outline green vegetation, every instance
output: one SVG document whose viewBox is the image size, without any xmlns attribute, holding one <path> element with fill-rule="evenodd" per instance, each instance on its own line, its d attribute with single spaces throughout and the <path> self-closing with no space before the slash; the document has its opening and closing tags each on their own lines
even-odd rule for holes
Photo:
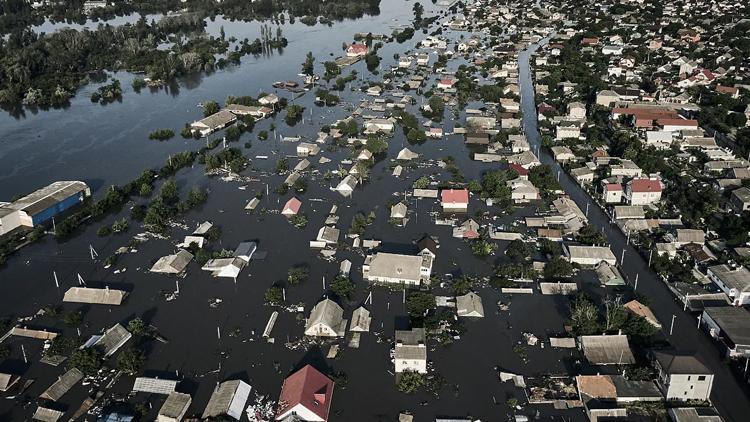
<svg viewBox="0 0 750 422">
<path fill-rule="evenodd" d="M 138 372 L 145 361 L 145 356 L 141 350 L 130 348 L 120 352 L 117 358 L 117 368 L 127 374 L 132 375 L 136 374 Z"/>
<path fill-rule="evenodd" d="M 94 375 L 98 372 L 102 365 L 101 358 L 101 354 L 94 348 L 90 347 L 88 348 L 75 350 L 66 362 L 68 368 L 76 368 L 86 375 Z"/>
<path fill-rule="evenodd" d="M 286 114 L 284 120 L 289 126 L 293 126 L 297 124 L 302 118 L 303 113 L 306 109 L 302 106 L 293 104 L 287 106 L 285 110 Z"/>
<path fill-rule="evenodd" d="M 406 304 L 407 313 L 413 321 L 422 321 L 427 313 L 427 312 L 436 308 L 436 300 L 434 295 L 430 292 L 418 291 L 409 291 L 407 295 Z"/>
<path fill-rule="evenodd" d="M 527 260 L 530 258 L 532 250 L 526 243 L 519 239 L 511 241 L 507 248 L 504 254 L 514 262 L 522 262 Z"/>
<path fill-rule="evenodd" d="M 287 275 L 287 280 L 289 284 L 294 286 L 300 284 L 308 279 L 309 273 L 309 268 L 302 266 L 296 266 L 289 269 Z"/>
<path fill-rule="evenodd" d="M 355 290 L 355 286 L 353 282 L 347 277 L 343 275 L 338 275 L 333 281 L 330 286 L 330 290 L 339 297 L 344 298 L 350 298 Z"/>
<path fill-rule="evenodd" d="M 112 102 L 122 100 L 122 91 L 120 81 L 115 78 L 110 84 L 99 87 L 91 96 L 91 101 L 96 103 L 107 104 Z"/>
<path fill-rule="evenodd" d="M 284 302 L 284 298 L 283 289 L 280 287 L 275 285 L 270 287 L 266 290 L 264 296 L 264 300 L 267 305 L 274 306 L 281 306 Z"/>
<path fill-rule="evenodd" d="M 157 129 L 149 134 L 149 139 L 151 140 L 155 140 L 164 141 L 170 139 L 175 136 L 175 134 L 173 130 L 169 129 Z"/>
<path fill-rule="evenodd" d="M 398 374 L 398 380 L 397 387 L 400 392 L 407 394 L 414 394 L 425 386 L 425 377 L 421 374 L 417 372 L 411 371 L 406 371 Z"/>
<path fill-rule="evenodd" d="M 471 247 L 472 253 L 476 256 L 481 257 L 485 257 L 490 255 L 497 249 L 497 245 L 495 243 L 488 241 L 485 237 L 481 237 L 471 241 Z"/>
<path fill-rule="evenodd" d="M 427 177 L 423 176 L 419 178 L 413 183 L 413 188 L 416 189 L 427 189 L 430 185 L 430 181 Z"/>
</svg>

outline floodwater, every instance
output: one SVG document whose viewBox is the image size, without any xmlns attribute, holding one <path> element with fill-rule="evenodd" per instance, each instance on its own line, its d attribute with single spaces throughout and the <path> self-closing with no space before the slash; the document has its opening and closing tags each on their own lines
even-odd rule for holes
<svg viewBox="0 0 750 422">
<path fill-rule="evenodd" d="M 319 127 L 344 116 L 352 106 L 316 108 L 309 93 L 295 101 L 306 106 L 305 120 L 291 129 L 276 117 L 277 139 L 259 142 L 254 136 L 272 123 L 266 120 L 233 146 L 253 142 L 245 156 L 268 155 L 270 160 L 255 160 L 242 175 L 259 179 L 240 191 L 240 183 L 205 177 L 200 166 L 179 172 L 175 179 L 183 192 L 193 185 L 211 190 L 207 204 L 184 217 L 190 228 L 208 218 L 224 230 L 218 248 L 234 249 L 240 241 L 257 240 L 267 259 L 253 261 L 237 280 L 215 279 L 192 263 L 185 279 L 154 275 L 146 271 L 158 257 L 172 252 L 187 230 L 174 229 L 170 240 L 151 240 L 139 246 L 137 253 L 124 254 L 113 268 L 104 269 L 100 263 L 139 231 L 134 224 L 126 235 L 97 238 L 95 223 L 67 243 L 46 239 L 13 256 L 1 273 L 0 310 L 16 317 L 31 315 L 47 304 L 59 304 L 63 293 L 81 276 L 90 287 L 107 286 L 132 292 L 122 307 L 64 305 L 65 311 L 79 309 L 86 313 L 82 338 L 140 315 L 170 342 L 147 341 L 144 374 L 182 380 L 179 390 L 194 395 L 189 414 L 201 414 L 215 383 L 232 378 L 245 379 L 257 393 L 276 398 L 285 374 L 307 362 L 346 373 L 349 383 L 335 389 L 332 421 L 390 421 L 407 409 L 420 421 L 440 416 L 471 416 L 485 420 L 503 420 L 511 414 L 505 403 L 509 397 L 524 398 L 523 391 L 498 380 L 496 369 L 527 374 L 566 374 L 578 364 L 575 352 L 529 347 L 527 364 L 512 349 L 527 331 L 541 337 L 560 332 L 567 312 L 567 299 L 537 295 L 501 299 L 512 304 L 509 312 L 500 314 L 495 304 L 502 296 L 493 289 L 480 288 L 487 318 L 465 322 L 467 332 L 450 346 L 430 345 L 429 360 L 446 383 L 438 399 L 425 393 L 409 396 L 396 391 L 389 354 L 394 327 L 404 328 L 405 310 L 402 291 L 372 290 L 372 333 L 363 335 L 359 350 L 344 348 L 336 360 L 324 359 L 328 346 L 290 349 L 284 344 L 302 339 L 303 317 L 324 294 L 323 279 L 333 280 L 341 260 L 350 258 L 357 291 L 351 301 L 343 303 L 347 316 L 368 297 L 369 287 L 361 278 L 362 254 L 340 249 L 333 262 L 324 261 L 308 245 L 322 225 L 332 204 L 338 204 L 339 228 L 346 233 L 356 212 L 375 212 L 376 220 L 363 237 L 383 240 L 385 250 L 402 251 L 413 248 L 412 242 L 427 233 L 437 236 L 441 245 L 433 273 L 487 275 L 501 255 L 480 259 L 473 256 L 467 243 L 451 237 L 451 227 L 433 225 L 432 214 L 440 209 L 436 201 L 408 199 L 412 219 L 404 229 L 388 224 L 389 204 L 398 201 L 418 176 L 435 174 L 445 181 L 451 176 L 436 166 L 436 159 L 451 155 L 467 180 L 494 166 L 471 161 L 459 135 L 409 146 L 399 128 L 390 142 L 388 157 L 394 157 L 404 145 L 421 155 L 416 165 L 407 165 L 400 180 L 391 176 L 392 164 L 388 158 L 373 166 L 370 182 L 357 188 L 352 199 L 344 199 L 328 188 L 337 182 L 326 180 L 320 175 L 351 154 L 350 149 L 326 150 L 320 154 L 334 160 L 309 174 L 309 191 L 299 196 L 310 223 L 304 230 L 296 229 L 277 213 L 290 196 L 265 195 L 257 211 L 248 215 L 243 208 L 250 196 L 281 184 L 285 176 L 270 175 L 278 157 L 294 154 L 296 144 L 279 141 L 282 136 L 300 135 L 313 140 Z M 409 2 L 384 1 L 380 16 L 323 27 L 284 29 L 291 45 L 282 54 L 267 58 L 246 58 L 241 66 L 209 76 L 197 83 L 182 80 L 178 94 L 127 92 L 122 103 L 103 107 L 89 103 L 86 94 L 95 87 L 85 87 L 70 109 L 31 113 L 20 119 L 3 118 L 2 164 L 8 168 L 0 182 L 2 194 L 8 196 L 55 179 L 82 178 L 97 188 L 133 178 L 145 167 L 161 165 L 169 154 L 204 144 L 200 141 L 173 140 L 159 144 L 145 138 L 156 127 L 180 128 L 184 122 L 200 117 L 195 104 L 206 99 L 268 91 L 273 80 L 294 78 L 306 52 L 311 50 L 321 63 L 356 31 L 386 32 L 393 19 L 408 20 L 411 8 Z M 36 379 L 22 400 L 0 402 L 0 419 L 24 419 L 35 409 L 34 400 L 63 370 L 38 363 L 40 342 L 13 339 L 10 358 L 2 369 Z M 272 284 L 285 279 L 287 269 L 297 263 L 310 266 L 309 281 L 286 290 L 288 303 L 304 303 L 304 314 L 282 312 L 273 330 L 274 345 L 259 338 L 272 309 L 263 305 L 263 292 Z M 425 35 L 418 34 L 404 45 L 386 44 L 380 52 L 383 70 L 395 62 L 393 57 Z M 58 403 L 62 409 L 73 413 L 90 389 L 78 386 Z M 45 316 L 28 323 L 77 336 L 76 329 L 64 326 L 59 319 Z M 534 210 L 528 206 L 512 215 L 478 220 L 504 226 Z M 566 418 L 585 420 L 582 410 L 557 411 L 548 406 L 539 408 L 545 416 L 564 414 Z M 123 377 L 106 391 L 124 396 L 132 387 L 132 377 Z M 365 96 L 359 92 L 344 92 L 342 100 L 355 105 Z M 153 404 L 152 417 L 161 405 L 161 397 L 141 397 Z M 179 282 L 179 298 L 166 302 L 162 293 L 175 291 Z M 475 199 L 469 214 L 490 210 Z M 353 66 L 364 79 L 368 74 L 363 62 Z M 128 213 L 126 209 L 100 223 L 106 224 Z M 209 299 L 222 299 L 219 308 L 209 308 Z M 100 255 L 97 261 L 90 259 L 90 246 Z M 54 286 L 53 271 L 61 281 L 59 290 Z M 450 111 L 444 128 L 452 129 Z M 533 416 L 537 408 L 522 411 Z"/>
<path fill-rule="evenodd" d="M 103 105 L 92 103 L 88 98 L 100 85 L 93 83 L 80 89 L 68 108 L 44 111 L 26 109 L 21 117 L 0 113 L 0 199 L 9 199 L 18 194 L 32 191 L 55 180 L 85 179 L 96 192 L 103 186 L 126 183 L 144 169 L 161 165 L 169 154 L 200 147 L 200 143 L 175 138 L 168 142 L 156 142 L 148 140 L 148 134 L 157 128 L 173 128 L 177 134 L 184 124 L 203 117 L 197 104 L 213 99 L 221 103 L 229 95 L 256 95 L 262 91 L 269 92 L 275 80 L 295 79 L 307 52 L 312 52 L 320 69 L 323 62 L 340 55 L 342 43 L 351 41 L 356 32 L 390 33 L 397 26 L 408 23 L 411 18 L 411 3 L 403 0 L 383 0 L 379 15 L 337 22 L 331 27 L 320 25 L 309 27 L 298 21 L 283 25 L 283 34 L 289 41 L 289 47 L 268 57 L 244 56 L 241 66 L 233 66 L 209 75 L 193 75 L 163 89 L 152 91 L 145 89 L 139 94 L 133 92 L 131 81 L 136 76 L 122 71 L 111 76 L 121 80 L 124 93 L 122 102 Z M 208 21 L 207 31 L 215 36 L 223 25 L 228 36 L 253 39 L 260 37 L 260 22 L 230 22 L 217 17 L 214 21 Z M 425 13 L 444 10 L 426 1 Z"/>
<path fill-rule="evenodd" d="M 174 229 L 169 240 L 151 240 L 139 246 L 137 253 L 124 254 L 113 268 L 103 269 L 101 262 L 141 230 L 133 224 L 127 234 L 102 238 L 95 235 L 100 224 L 90 224 L 76 237 L 62 244 L 49 237 L 13 256 L 0 272 L 0 307 L 3 315 L 30 316 L 47 304 L 59 305 L 64 291 L 77 283 L 78 274 L 92 287 L 106 286 L 131 292 L 125 303 L 120 307 L 64 305 L 64 311 L 83 310 L 86 322 L 80 329 L 82 338 L 140 315 L 169 342 L 147 341 L 145 347 L 148 357 L 142 372 L 146 375 L 182 380 L 177 390 L 193 394 L 193 404 L 187 413 L 200 415 L 217 381 L 241 377 L 260 394 L 276 399 L 284 376 L 305 363 L 346 373 L 349 385 L 336 387 L 331 421 L 393 421 L 400 411 L 412 411 L 417 421 L 470 415 L 487 421 L 507 420 L 511 413 L 505 403 L 509 397 L 525 398 L 523 391 L 498 380 L 495 368 L 526 375 L 576 373 L 579 359 L 577 352 L 528 346 L 528 362 L 524 364 L 513 349 L 527 331 L 543 339 L 561 332 L 569 311 L 566 298 L 537 295 L 503 296 L 491 288 L 479 288 L 487 318 L 463 323 L 467 331 L 450 346 L 430 344 L 428 355 L 432 366 L 447 382 L 438 399 L 425 393 L 409 396 L 396 391 L 389 354 L 394 328 L 403 328 L 406 313 L 401 290 L 372 289 L 372 333 L 363 334 L 360 349 L 343 348 L 336 360 L 324 359 L 328 346 L 288 348 L 284 344 L 302 339 L 303 318 L 324 294 L 323 279 L 332 280 L 344 258 L 353 261 L 352 278 L 358 288 L 351 301 L 342 302 L 347 319 L 371 291 L 361 276 L 362 254 L 341 248 L 331 263 L 307 246 L 323 223 L 332 204 L 338 204 L 339 228 L 346 233 L 356 212 L 375 212 L 376 218 L 363 237 L 383 240 L 385 250 L 403 251 L 426 232 L 441 240 L 433 274 L 488 275 L 503 253 L 482 260 L 473 256 L 467 243 L 451 237 L 451 228 L 434 224 L 430 216 L 440 208 L 436 201 L 408 199 L 411 221 L 403 229 L 388 224 L 389 203 L 398 201 L 418 176 L 436 174 L 439 180 L 449 180 L 449 174 L 435 165 L 438 158 L 451 155 L 468 180 L 497 165 L 473 162 L 458 135 L 409 146 L 399 127 L 390 142 L 388 158 L 405 146 L 422 155 L 415 165 L 407 165 L 400 180 L 391 176 L 391 159 L 382 160 L 373 167 L 370 182 L 356 189 L 353 198 L 345 199 L 329 189 L 337 180 L 325 181 L 321 173 L 338 168 L 336 163 L 352 154 L 348 148 L 321 151 L 332 163 L 317 166 L 317 156 L 310 159 L 317 171 L 308 171 L 309 191 L 298 196 L 310 224 L 302 230 L 293 227 L 277 212 L 291 195 L 265 195 L 255 213 L 244 212 L 244 205 L 254 194 L 279 185 L 285 177 L 271 174 L 278 158 L 294 154 L 296 144 L 279 141 L 279 137 L 297 135 L 313 140 L 319 127 L 345 116 L 349 107 L 325 108 L 313 106 L 310 93 L 294 101 L 307 107 L 305 120 L 290 129 L 279 117 L 261 122 L 233 146 L 243 149 L 246 156 L 269 155 L 269 160 L 255 159 L 243 175 L 260 180 L 245 184 L 204 177 L 202 166 L 180 171 L 175 178 L 183 193 L 194 185 L 210 190 L 208 203 L 183 217 L 190 229 L 208 218 L 223 229 L 220 243 L 211 247 L 233 249 L 241 241 L 256 240 L 267 258 L 253 261 L 236 280 L 212 278 L 193 263 L 183 279 L 147 273 L 147 269 L 160 256 L 171 253 L 188 230 Z M 104 106 L 89 103 L 87 96 L 96 86 L 85 87 L 68 110 L 29 112 L 20 119 L 4 116 L 0 122 L 0 164 L 9 171 L 0 174 L 0 196 L 7 197 L 59 179 L 84 179 L 100 192 L 103 186 L 130 180 L 146 168 L 162 165 L 169 154 L 201 146 L 203 142 L 176 138 L 162 143 L 147 140 L 147 133 L 162 126 L 177 129 L 200 116 L 197 102 L 271 90 L 272 81 L 294 79 L 307 51 L 312 51 L 319 63 L 340 52 L 340 45 L 355 32 L 390 32 L 389 25 L 409 21 L 412 3 L 391 0 L 381 3 L 381 15 L 324 27 L 283 28 L 290 45 L 283 53 L 264 58 L 245 58 L 242 65 L 201 78 L 181 81 L 178 90 L 136 93 L 126 92 L 123 102 Z M 26 420 L 36 407 L 36 398 L 63 371 L 37 362 L 42 345 L 36 341 L 12 339 L 11 356 L 0 369 L 37 380 L 21 399 L 0 401 L 0 420 Z M 286 288 L 287 303 L 304 303 L 304 314 L 282 312 L 273 330 L 273 345 L 259 337 L 273 308 L 263 305 L 263 292 L 274 283 L 285 280 L 287 269 L 295 264 L 308 264 L 311 276 L 303 285 Z M 525 129 L 531 141 L 538 144 L 528 63 L 528 54 L 520 57 Z M 563 416 L 569 420 L 586 420 L 582 409 L 562 411 L 539 405 L 519 412 L 532 417 L 538 409 L 545 418 Z M 78 385 L 57 404 L 70 415 L 93 388 Z M 393 57 L 425 35 L 419 34 L 403 45 L 387 43 L 380 52 L 382 69 L 395 63 Z M 47 327 L 76 337 L 76 328 L 65 327 L 58 318 L 36 317 L 28 326 Z M 535 211 L 531 206 L 506 216 L 476 218 L 482 223 L 505 225 Z M 123 377 L 105 391 L 123 397 L 132 387 L 133 377 Z M 257 141 L 258 130 L 268 130 L 273 122 L 277 127 L 275 140 Z M 356 105 L 365 96 L 359 92 L 344 91 L 342 101 Z M 152 404 L 151 418 L 161 405 L 163 397 L 137 397 Z M 490 210 L 474 199 L 469 215 Z M 499 313 L 496 301 L 510 302 L 510 312 Z M 353 67 L 363 79 L 369 76 L 363 62 Z M 179 282 L 179 296 L 166 302 L 163 293 L 175 291 Z M 129 214 L 126 208 L 118 215 L 108 216 L 102 225 Z M 561 180 L 578 201 L 583 199 L 567 181 Z M 131 75 L 119 74 L 127 91 Z M 453 118 L 448 110 L 444 128 L 451 128 Z M 223 300 L 217 308 L 208 307 L 210 299 Z M 54 286 L 53 271 L 60 279 L 60 289 Z M 225 27 L 229 36 L 242 29 Z M 101 258 L 91 260 L 90 246 Z M 675 328 L 690 334 L 686 323 Z M 448 65 L 454 70 L 461 62 L 457 59 Z M 242 146 L 247 140 L 253 143 L 249 151 Z M 436 294 L 448 294 L 448 290 L 437 288 Z"/>
</svg>

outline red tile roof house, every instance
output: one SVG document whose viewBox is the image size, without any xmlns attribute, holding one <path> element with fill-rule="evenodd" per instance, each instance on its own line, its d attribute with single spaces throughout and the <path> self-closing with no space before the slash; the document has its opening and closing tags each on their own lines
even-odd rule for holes
<svg viewBox="0 0 750 422">
<path fill-rule="evenodd" d="M 466 212 L 468 207 L 469 197 L 468 189 L 443 189 L 441 192 L 441 202 L 444 212 Z"/>
<path fill-rule="evenodd" d="M 515 163 L 511 163 L 507 166 L 518 174 L 518 177 L 524 180 L 528 180 L 528 178 L 529 170 L 525 168 L 519 164 Z"/>
<path fill-rule="evenodd" d="M 333 381 L 310 365 L 306 366 L 286 378 L 283 383 L 279 399 L 275 421 L 304 421 L 327 422 L 331 406 L 333 390 L 335 385 Z"/>
<path fill-rule="evenodd" d="M 651 179 L 634 179 L 627 183 L 625 197 L 627 198 L 629 205 L 648 205 L 660 201 L 662 192 L 661 182 L 659 180 Z"/>
<path fill-rule="evenodd" d="M 346 52 L 347 57 L 354 57 L 365 56 L 369 51 L 367 45 L 363 44 L 352 44 L 347 47 Z"/>
<path fill-rule="evenodd" d="M 437 84 L 437 88 L 440 89 L 449 89 L 453 87 L 453 86 L 456 82 L 456 80 L 452 79 L 440 79 Z"/>
<path fill-rule="evenodd" d="M 299 211 L 302 204 L 300 200 L 295 197 L 293 197 L 287 201 L 282 210 L 281 214 L 287 217 L 297 215 Z"/>
<path fill-rule="evenodd" d="M 603 187 L 603 197 L 606 203 L 620 203 L 622 199 L 622 195 L 623 191 L 622 186 L 618 183 L 605 183 Z"/>
</svg>

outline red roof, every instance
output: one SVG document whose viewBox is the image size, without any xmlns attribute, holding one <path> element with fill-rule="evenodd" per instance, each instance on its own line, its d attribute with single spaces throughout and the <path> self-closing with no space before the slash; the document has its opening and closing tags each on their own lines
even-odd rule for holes
<svg viewBox="0 0 750 422">
<path fill-rule="evenodd" d="M 441 191 L 442 203 L 460 204 L 468 204 L 469 201 L 468 190 L 464 189 L 457 189 L 459 190 L 451 189 L 445 189 Z"/>
<path fill-rule="evenodd" d="M 452 79 L 441 79 L 439 82 L 439 83 L 444 85 L 448 85 L 452 86 L 456 81 Z"/>
<path fill-rule="evenodd" d="M 356 53 L 358 54 L 367 53 L 369 50 L 366 44 L 351 44 L 347 49 L 348 54 L 349 53 Z"/>
<path fill-rule="evenodd" d="M 528 169 L 525 168 L 519 164 L 515 163 L 509 163 L 509 168 L 513 170 L 520 176 L 527 176 L 529 173 Z"/>
<path fill-rule="evenodd" d="M 283 383 L 279 399 L 279 405 L 277 411 L 277 418 L 300 404 L 326 422 L 331 405 L 333 392 L 335 383 L 333 381 L 310 365 L 306 366 L 286 378 Z"/>
<path fill-rule="evenodd" d="M 657 120 L 657 125 L 664 126 L 670 125 L 679 126 L 684 126 L 697 127 L 698 125 L 697 120 L 679 119 L 661 119 Z"/>
<path fill-rule="evenodd" d="M 637 192 L 641 193 L 650 192 L 661 192 L 662 190 L 661 184 L 658 180 L 646 179 L 635 179 L 630 182 L 630 188 L 631 192 Z"/>
<path fill-rule="evenodd" d="M 610 183 L 606 185 L 606 190 L 609 191 L 620 191 L 622 190 L 622 186 L 620 184 L 616 183 Z"/>
<path fill-rule="evenodd" d="M 293 197 L 287 201 L 282 211 L 283 214 L 290 213 L 295 214 L 295 215 L 299 212 L 301 205 L 302 204 L 300 200 L 295 197 Z"/>
</svg>

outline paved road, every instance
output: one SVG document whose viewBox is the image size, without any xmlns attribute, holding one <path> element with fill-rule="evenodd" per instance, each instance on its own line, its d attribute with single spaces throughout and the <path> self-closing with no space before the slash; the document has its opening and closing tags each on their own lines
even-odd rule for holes
<svg viewBox="0 0 750 422">
<path fill-rule="evenodd" d="M 538 131 L 533 86 L 530 71 L 529 56 L 537 47 L 533 46 L 519 55 L 519 80 L 521 87 L 521 105 L 523 113 L 523 127 L 532 148 L 539 148 L 539 158 L 541 162 L 550 166 L 554 173 L 561 171 L 560 184 L 581 209 L 585 210 L 589 205 L 589 223 L 603 229 L 610 242 L 612 250 L 619 260 L 624 248 L 625 252 L 622 268 L 628 279 L 633 281 L 639 273 L 638 293 L 648 297 L 652 310 L 665 328 L 665 335 L 678 351 L 695 354 L 714 372 L 715 378 L 711 398 L 714 405 L 728 421 L 750 421 L 750 397 L 748 386 L 736 377 L 727 365 L 722 361 L 722 357 L 710 338 L 697 328 L 697 319 L 685 312 L 667 287 L 654 272 L 649 269 L 647 263 L 632 246 L 626 245 L 626 238 L 616 226 L 609 223 L 608 217 L 579 185 L 562 170 L 548 151 L 540 149 L 540 135 Z M 669 327 L 674 315 L 674 333 L 669 337 Z"/>
</svg>

